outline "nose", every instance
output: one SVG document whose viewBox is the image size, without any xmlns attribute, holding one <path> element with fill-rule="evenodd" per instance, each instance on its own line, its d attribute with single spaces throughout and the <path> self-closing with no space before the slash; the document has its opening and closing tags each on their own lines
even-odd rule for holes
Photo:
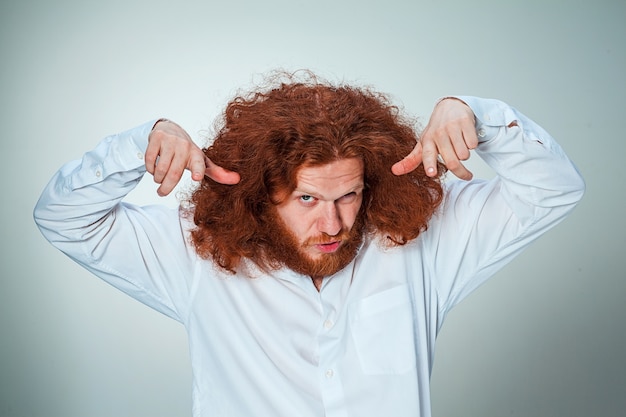
<svg viewBox="0 0 626 417">
<path fill-rule="evenodd" d="M 322 210 L 323 210 L 318 222 L 319 231 L 324 233 L 330 236 L 334 236 L 340 233 L 342 229 L 342 224 L 340 216 L 336 206 L 334 202 L 328 202 L 322 206 Z"/>
</svg>

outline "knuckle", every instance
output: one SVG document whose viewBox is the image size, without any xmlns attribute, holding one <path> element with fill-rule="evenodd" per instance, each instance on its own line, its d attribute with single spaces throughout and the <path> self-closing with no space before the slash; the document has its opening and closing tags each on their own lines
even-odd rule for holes
<svg viewBox="0 0 626 417">
<path fill-rule="evenodd" d="M 154 130 L 150 133 L 149 137 L 149 141 L 152 143 L 156 141 L 157 142 L 159 142 L 163 141 L 163 140 L 166 135 L 163 131 L 159 130 Z"/>
<path fill-rule="evenodd" d="M 431 157 L 434 155 L 436 155 L 436 147 L 434 146 L 424 146 L 422 151 L 422 155 L 424 158 Z"/>
<path fill-rule="evenodd" d="M 448 125 L 444 125 L 446 126 L 437 127 L 433 133 L 434 135 L 434 137 L 439 138 L 448 135 L 449 128 Z"/>
<path fill-rule="evenodd" d="M 177 138 L 177 147 L 182 150 L 186 152 L 190 152 L 192 147 L 190 142 L 182 138 Z"/>
<path fill-rule="evenodd" d="M 168 177 L 169 177 L 175 180 L 179 179 L 182 175 L 183 174 L 183 170 L 181 168 L 177 167 L 171 167 L 168 173 Z"/>
<path fill-rule="evenodd" d="M 465 149 L 461 149 L 458 153 L 458 156 L 460 160 L 464 161 L 469 159 L 470 155 L 470 154 L 469 150 Z"/>
<path fill-rule="evenodd" d="M 162 165 L 157 164 L 157 165 L 154 170 L 154 176 L 157 177 L 161 178 L 165 176 L 168 171 L 167 168 Z"/>
<path fill-rule="evenodd" d="M 144 160 L 147 166 L 148 165 L 150 167 L 154 167 L 156 164 L 157 160 L 157 156 L 155 153 L 147 151 L 144 155 Z"/>
<path fill-rule="evenodd" d="M 446 166 L 449 167 L 447 168 L 453 171 L 460 169 L 462 166 L 462 165 L 459 160 L 455 159 L 446 162 Z"/>
<path fill-rule="evenodd" d="M 475 121 L 473 113 L 465 113 L 460 119 L 463 124 L 469 124 L 472 126 L 473 126 Z"/>
</svg>

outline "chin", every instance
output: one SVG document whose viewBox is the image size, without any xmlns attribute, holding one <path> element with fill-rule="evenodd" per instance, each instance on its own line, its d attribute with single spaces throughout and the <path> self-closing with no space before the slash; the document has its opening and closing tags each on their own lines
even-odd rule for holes
<svg viewBox="0 0 626 417">
<path fill-rule="evenodd" d="M 302 242 L 288 229 L 284 225 L 281 219 L 277 218 L 277 227 L 273 229 L 272 240 L 274 244 L 269 248 L 268 256 L 274 264 L 279 264 L 300 274 L 312 277 L 325 277 L 333 275 L 345 268 L 353 261 L 363 240 L 364 228 L 362 219 L 358 218 L 357 221 L 341 240 L 341 243 L 335 251 L 327 253 L 322 253 L 308 242 Z"/>
</svg>

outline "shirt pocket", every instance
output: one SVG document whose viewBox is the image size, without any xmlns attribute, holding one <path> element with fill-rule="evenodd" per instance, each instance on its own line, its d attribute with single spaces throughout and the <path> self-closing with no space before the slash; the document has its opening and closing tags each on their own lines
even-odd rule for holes
<svg viewBox="0 0 626 417">
<path fill-rule="evenodd" d="M 403 285 L 370 296 L 355 302 L 350 309 L 350 326 L 356 352 L 361 366 L 364 373 L 372 375 L 404 373 L 414 368 L 416 364 L 416 357 L 413 320 L 412 305 L 407 286 Z"/>
</svg>

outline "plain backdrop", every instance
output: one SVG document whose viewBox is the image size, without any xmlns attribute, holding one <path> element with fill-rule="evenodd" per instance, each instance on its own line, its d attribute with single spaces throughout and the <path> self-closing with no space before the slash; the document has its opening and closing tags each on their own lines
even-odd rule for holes
<svg viewBox="0 0 626 417">
<path fill-rule="evenodd" d="M 201 144 L 228 98 L 272 69 L 310 69 L 331 80 L 370 85 L 391 95 L 395 103 L 426 121 L 436 99 L 447 94 L 465 94 L 499 98 L 521 110 L 553 134 L 583 173 L 589 189 L 572 216 L 546 235 L 452 312 L 440 335 L 432 382 L 434 416 L 619 416 L 626 407 L 626 272 L 624 194 L 626 63 L 626 2 L 617 0 L 523 1 L 407 0 L 361 1 L 327 0 L 151 1 L 5 0 L 0 3 L 0 177 L 2 181 L 0 315 L 0 417 L 190 416 L 191 372 L 183 327 L 125 296 L 72 263 L 43 239 L 32 222 L 32 210 L 42 188 L 62 163 L 79 157 L 105 136 L 161 116 L 176 120 Z M 176 198 L 159 199 L 150 177 L 129 198 L 132 202 L 176 204 Z M 477 175 L 491 175 L 475 155 L 469 162 Z"/>
</svg>

